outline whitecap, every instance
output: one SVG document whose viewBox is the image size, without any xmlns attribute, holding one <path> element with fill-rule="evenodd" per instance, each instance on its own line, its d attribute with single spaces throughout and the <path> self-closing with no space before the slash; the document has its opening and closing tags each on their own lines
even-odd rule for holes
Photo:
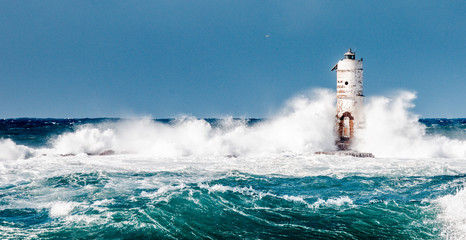
<svg viewBox="0 0 466 240">
<path fill-rule="evenodd" d="M 50 217 L 54 218 L 61 217 L 68 215 L 74 208 L 76 205 L 76 203 L 72 202 L 63 202 L 59 201 L 52 204 L 50 209 L 49 212 Z"/>
<path fill-rule="evenodd" d="M 442 223 L 443 227 L 441 234 L 445 239 L 466 239 L 466 189 L 460 189 L 455 194 L 451 194 L 441 197 L 435 201 L 440 207 L 440 212 L 437 217 L 440 223 Z"/>
</svg>

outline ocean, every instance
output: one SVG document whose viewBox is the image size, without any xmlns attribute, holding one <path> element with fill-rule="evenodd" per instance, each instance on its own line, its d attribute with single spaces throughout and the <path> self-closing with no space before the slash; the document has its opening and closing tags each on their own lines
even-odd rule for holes
<svg viewBox="0 0 466 240">
<path fill-rule="evenodd" d="M 151 116 L 126 118 L 51 119 L 20 118 L 0 120 L 0 239 L 466 239 L 466 118 L 422 118 L 413 112 L 415 93 L 400 92 L 390 97 L 378 96 L 367 98 L 365 110 L 366 120 L 364 129 L 357 133 L 353 150 L 373 153 L 376 158 L 360 158 L 348 156 L 316 155 L 316 151 L 334 150 L 334 135 L 335 93 L 324 88 L 293 97 L 278 111 L 265 119 L 237 118 L 230 117 L 204 118 L 185 116 L 169 119 L 155 119 Z"/>
</svg>

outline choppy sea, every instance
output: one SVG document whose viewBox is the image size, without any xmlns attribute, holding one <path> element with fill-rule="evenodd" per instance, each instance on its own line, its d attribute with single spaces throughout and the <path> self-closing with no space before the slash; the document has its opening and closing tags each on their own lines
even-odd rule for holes
<svg viewBox="0 0 466 240">
<path fill-rule="evenodd" d="M 207 119 L 186 116 L 170 119 L 155 119 L 148 117 L 117 119 L 111 118 L 89 119 L 39 119 L 29 118 L 0 120 L 0 239 L 466 239 L 466 119 L 422 118 L 412 112 L 414 93 L 402 92 L 392 97 L 374 97 L 367 100 L 365 129 L 358 133 L 353 150 L 373 153 L 376 158 L 360 158 L 348 156 L 316 155 L 315 151 L 334 150 L 333 122 L 334 112 L 334 93 L 327 90 L 317 90 L 312 93 L 293 98 L 276 114 L 266 119 L 250 119 L 226 117 Z"/>
</svg>

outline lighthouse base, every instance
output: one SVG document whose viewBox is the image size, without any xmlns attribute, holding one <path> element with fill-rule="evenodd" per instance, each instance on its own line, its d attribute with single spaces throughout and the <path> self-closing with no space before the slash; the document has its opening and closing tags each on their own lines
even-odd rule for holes
<svg viewBox="0 0 466 240">
<path fill-rule="evenodd" d="M 335 145 L 337 146 L 338 151 L 350 151 L 351 142 L 351 138 L 347 137 L 340 137 L 340 139 L 335 141 Z"/>
<path fill-rule="evenodd" d="M 371 153 L 367 153 L 352 151 L 320 151 L 315 153 L 315 154 L 320 155 L 326 155 L 345 156 L 350 156 L 364 158 L 374 158 L 374 155 Z"/>
</svg>

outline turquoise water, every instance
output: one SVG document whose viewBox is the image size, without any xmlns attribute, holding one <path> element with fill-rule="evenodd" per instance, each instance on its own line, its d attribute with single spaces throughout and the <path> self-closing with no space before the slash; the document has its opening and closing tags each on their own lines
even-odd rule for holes
<svg viewBox="0 0 466 240">
<path fill-rule="evenodd" d="M 369 238 L 422 239 L 437 239 L 440 235 L 442 226 L 436 219 L 439 209 L 431 201 L 443 195 L 455 193 L 466 180 L 465 176 L 403 177 L 351 177 L 337 178 L 321 176 L 314 177 L 294 178 L 279 176 L 257 176 L 233 171 L 211 176 L 187 172 L 119 173 L 93 172 L 85 174 L 79 173 L 53 177 L 2 188 L 2 203 L 3 209 L 0 213 L 3 228 L 2 237 L 21 235 L 40 238 L 115 238 L 119 239 L 142 238 L 181 238 L 190 239 L 210 237 L 217 238 L 262 238 L 365 239 Z M 11 203 L 24 201 L 29 203 L 42 202 L 43 206 L 17 207 L 4 208 Z M 59 201 L 53 202 L 48 207 L 43 198 L 52 198 L 56 196 Z M 205 181 L 195 181 L 195 179 L 212 178 Z"/>
<path fill-rule="evenodd" d="M 0 131 L 2 136 L 0 170 L 0 238 L 5 239 L 428 239 L 463 239 L 466 235 L 466 194 L 464 188 L 466 180 L 464 156 L 454 157 L 404 158 L 392 157 L 360 158 L 316 155 L 311 152 L 315 149 L 300 152 L 294 150 L 294 145 L 284 145 L 293 150 L 259 154 L 241 145 L 243 138 L 236 142 L 232 140 L 261 127 L 266 120 L 250 120 L 232 119 L 228 121 L 212 119 L 142 121 L 130 122 L 131 130 L 123 119 L 12 119 L 0 121 Z M 421 123 L 426 126 L 426 138 L 447 139 L 451 148 L 464 146 L 465 119 L 449 119 L 447 124 L 441 124 L 439 119 L 421 119 Z M 114 152 L 108 155 L 98 155 L 110 149 Z M 135 140 L 146 138 L 151 141 L 139 141 L 134 145 Z M 172 145 L 159 141 L 169 139 Z M 267 149 L 267 144 L 254 147 Z M 226 137 L 240 131 L 234 138 Z M 199 129 L 208 129 L 208 135 Z M 204 141 L 200 146 L 194 143 Z M 135 138 L 129 133 L 137 133 Z M 122 139 L 130 139 L 121 144 Z M 185 145 L 186 138 L 191 138 Z"/>
</svg>

